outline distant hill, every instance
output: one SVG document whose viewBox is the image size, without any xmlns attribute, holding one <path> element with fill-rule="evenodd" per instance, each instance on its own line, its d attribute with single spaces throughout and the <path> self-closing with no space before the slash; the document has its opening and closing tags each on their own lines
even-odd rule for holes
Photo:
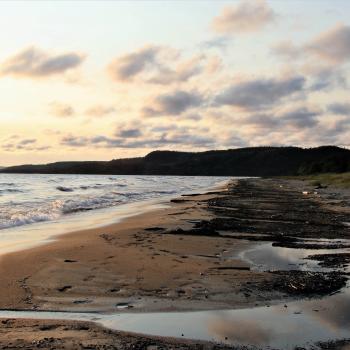
<svg viewBox="0 0 350 350">
<path fill-rule="evenodd" d="M 144 157 L 124 159 L 116 159 L 109 161 L 95 161 L 61 162 L 39 165 L 24 165 L 8 167 L 0 170 L 4 173 L 85 174 L 146 175 L 199 175 L 222 176 L 262 176 L 301 175 L 330 172 L 340 173 L 350 171 L 350 150 L 332 146 L 324 146 L 305 149 L 297 147 L 258 147 L 211 151 L 192 153 L 194 152 L 154 151 Z"/>
</svg>

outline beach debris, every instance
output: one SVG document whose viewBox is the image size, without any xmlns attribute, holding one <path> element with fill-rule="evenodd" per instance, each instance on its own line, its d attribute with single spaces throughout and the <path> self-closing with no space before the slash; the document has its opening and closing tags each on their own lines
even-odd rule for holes
<svg viewBox="0 0 350 350">
<path fill-rule="evenodd" d="M 305 241 L 299 240 L 300 241 L 292 242 L 274 242 L 271 246 L 280 247 L 298 249 L 309 249 L 313 250 L 324 249 L 341 249 L 350 248 L 350 244 L 340 243 L 310 243 Z"/>
<path fill-rule="evenodd" d="M 61 186 L 57 186 L 56 189 L 62 192 L 73 192 L 74 190 L 72 188 Z"/>
<path fill-rule="evenodd" d="M 59 292 L 64 292 L 72 288 L 72 286 L 71 285 L 68 285 L 61 287 L 57 289 Z"/>
<path fill-rule="evenodd" d="M 222 266 L 218 267 L 215 267 L 211 269 L 222 270 L 237 270 L 250 271 L 250 267 L 244 266 Z"/>
<path fill-rule="evenodd" d="M 319 261 L 319 266 L 330 268 L 342 267 L 346 267 L 350 262 L 350 253 L 335 253 L 333 254 L 316 254 L 307 256 L 305 259 Z"/>
<path fill-rule="evenodd" d="M 131 306 L 129 302 L 120 302 L 115 305 L 117 309 L 122 309 L 133 308 L 132 304 Z"/>
<path fill-rule="evenodd" d="M 49 325 L 51 324 L 45 324 L 40 326 L 39 325 L 39 330 L 42 331 L 47 331 L 55 329 L 57 329 L 59 326 L 55 324 Z"/>
<path fill-rule="evenodd" d="M 91 303 L 92 301 L 88 299 L 83 299 L 85 300 L 76 300 L 72 302 L 75 304 L 84 304 Z"/>
<path fill-rule="evenodd" d="M 162 227 L 158 227 L 156 226 L 154 227 L 150 227 L 143 229 L 146 231 L 162 231 L 166 229 Z"/>
<path fill-rule="evenodd" d="M 170 202 L 175 203 L 182 203 L 190 201 L 191 200 L 185 199 L 187 200 L 183 199 L 171 199 Z"/>
<path fill-rule="evenodd" d="M 326 295 L 342 288 L 346 285 L 347 279 L 342 273 L 338 272 L 325 273 L 294 270 L 289 271 L 276 271 L 270 272 L 273 276 L 272 280 L 266 281 L 255 287 L 267 290 L 277 290 L 281 292 L 287 293 L 290 295 L 302 295 L 306 296 L 315 295 Z"/>
<path fill-rule="evenodd" d="M 187 230 L 185 230 L 181 228 L 177 228 L 172 230 L 168 230 L 164 232 L 163 233 L 163 234 L 180 235 L 184 235 L 203 236 L 214 236 L 219 237 L 221 236 L 218 232 L 213 229 L 209 227 L 205 227 L 201 228 L 195 228 Z"/>
</svg>

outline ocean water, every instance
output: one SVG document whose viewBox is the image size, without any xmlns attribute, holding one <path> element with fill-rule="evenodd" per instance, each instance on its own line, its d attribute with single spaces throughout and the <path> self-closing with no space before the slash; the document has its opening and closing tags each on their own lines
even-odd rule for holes
<svg viewBox="0 0 350 350">
<path fill-rule="evenodd" d="M 182 194 L 208 189 L 227 182 L 229 178 L 221 177 L 201 177 L 193 176 L 189 177 L 177 176 L 123 176 L 101 175 L 58 175 L 26 174 L 0 174 L 0 231 L 10 228 L 44 222 L 64 220 L 78 213 L 86 212 L 95 213 L 98 209 L 113 208 L 132 203 L 148 200 L 165 198 L 170 196 L 175 197 Z"/>
</svg>

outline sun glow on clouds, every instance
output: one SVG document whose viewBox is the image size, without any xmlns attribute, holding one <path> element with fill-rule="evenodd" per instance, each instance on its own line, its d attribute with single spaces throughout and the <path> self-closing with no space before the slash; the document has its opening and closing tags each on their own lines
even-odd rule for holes
<svg viewBox="0 0 350 350">
<path fill-rule="evenodd" d="M 58 15 L 51 11 L 54 5 L 45 4 L 28 9 L 28 16 L 47 16 L 39 32 L 32 21 L 33 36 L 25 43 L 16 28 L 9 48 L 0 46 L 0 90 L 2 94 L 0 105 L 0 165 L 8 164 L 76 159 L 105 159 L 142 155 L 153 149 L 195 150 L 262 145 L 289 145 L 314 146 L 322 144 L 335 144 L 349 147 L 350 132 L 349 79 L 350 51 L 350 22 L 339 15 L 332 14 L 324 3 L 314 6 L 310 2 L 296 9 L 289 1 L 246 0 L 228 3 L 215 2 L 207 3 L 192 2 L 170 3 L 166 8 L 153 1 L 140 11 L 144 4 L 128 4 L 103 2 L 89 3 L 77 2 L 66 8 L 64 3 L 57 7 Z M 86 11 L 78 17 L 68 16 L 65 28 L 59 33 L 49 34 L 52 26 L 60 24 L 59 16 L 75 13 L 86 4 Z M 295 26 L 293 16 L 303 22 L 296 32 L 290 29 Z M 338 0 L 333 7 L 350 7 L 349 3 Z M 11 5 L 1 16 L 11 15 Z"/>
</svg>

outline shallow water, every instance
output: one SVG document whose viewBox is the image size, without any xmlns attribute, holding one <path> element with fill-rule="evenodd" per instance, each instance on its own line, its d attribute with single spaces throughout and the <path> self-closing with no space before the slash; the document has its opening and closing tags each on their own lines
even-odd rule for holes
<svg viewBox="0 0 350 350">
<path fill-rule="evenodd" d="M 0 174 L 0 254 L 17 251 L 46 243 L 57 235 L 82 229 L 103 226 L 119 222 L 128 217 L 143 213 L 148 211 L 165 207 L 170 199 L 182 194 L 208 190 L 216 186 L 224 185 L 230 179 L 225 177 L 203 177 L 195 176 L 191 177 L 175 176 L 116 176 L 94 175 L 40 175 L 18 174 Z"/>
<path fill-rule="evenodd" d="M 65 217 L 70 214 L 81 212 L 92 211 L 103 208 L 108 208 L 130 203 L 169 196 L 175 196 L 197 190 L 209 188 L 228 181 L 228 177 L 216 177 L 194 176 L 187 177 L 181 176 L 123 176 L 101 175 L 70 175 L 16 174 L 0 174 L 0 229 L 3 229 L 35 223 L 55 220 Z"/>
<path fill-rule="evenodd" d="M 271 347 L 275 348 L 292 349 L 296 346 L 306 346 L 318 341 L 326 341 L 330 339 L 350 338 L 350 296 L 349 289 L 345 289 L 342 292 L 322 299 L 292 302 L 279 305 L 236 310 L 222 310 L 191 312 L 145 313 L 128 313 L 106 314 L 83 313 L 47 312 L 23 311 L 0 311 L 0 318 L 15 318 L 82 320 L 96 322 L 111 329 L 162 336 L 183 337 L 190 339 L 207 340 L 232 344 L 253 345 L 265 348 Z"/>
<path fill-rule="evenodd" d="M 306 259 L 308 256 L 318 254 L 326 254 L 345 253 L 350 251 L 349 249 L 297 249 L 282 247 L 274 247 L 271 242 L 267 243 L 259 244 L 255 247 L 240 254 L 241 258 L 249 262 L 252 266 L 252 270 L 264 271 L 287 270 L 312 271 L 327 272 L 334 270 L 332 269 L 322 267 L 318 265 L 318 261 Z M 312 240 L 312 243 L 318 242 L 323 244 L 339 242 L 346 244 L 350 244 L 350 241 L 344 240 L 327 240 L 323 239 L 321 240 Z M 343 270 L 350 272 L 350 268 L 348 267 Z"/>
</svg>

